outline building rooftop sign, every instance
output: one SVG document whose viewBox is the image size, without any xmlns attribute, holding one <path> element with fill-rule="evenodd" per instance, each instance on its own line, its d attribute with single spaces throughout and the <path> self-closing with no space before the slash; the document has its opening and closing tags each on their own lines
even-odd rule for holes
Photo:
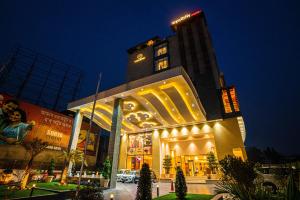
<svg viewBox="0 0 300 200">
<path fill-rule="evenodd" d="M 135 60 L 134 59 L 134 63 L 137 63 L 142 61 L 146 59 L 146 57 L 141 53 L 139 54 L 137 54 L 137 56 Z"/>
<path fill-rule="evenodd" d="M 175 25 L 180 23 L 188 19 L 201 13 L 201 10 L 198 10 L 192 13 L 189 13 L 182 16 L 171 22 L 171 25 Z"/>
</svg>

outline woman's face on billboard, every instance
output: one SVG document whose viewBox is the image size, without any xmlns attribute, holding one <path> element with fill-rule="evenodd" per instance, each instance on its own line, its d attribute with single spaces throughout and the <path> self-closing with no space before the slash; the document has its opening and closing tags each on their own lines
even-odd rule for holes
<svg viewBox="0 0 300 200">
<path fill-rule="evenodd" d="M 17 112 L 19 111 L 13 111 L 15 112 L 11 113 L 9 117 L 10 121 L 14 122 L 18 122 L 21 121 L 21 116 L 22 118 L 21 113 Z"/>
</svg>

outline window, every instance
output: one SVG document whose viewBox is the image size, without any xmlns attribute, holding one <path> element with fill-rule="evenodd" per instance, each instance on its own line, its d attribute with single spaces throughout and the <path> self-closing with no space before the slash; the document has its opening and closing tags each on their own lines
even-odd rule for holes
<svg viewBox="0 0 300 200">
<path fill-rule="evenodd" d="M 151 168 L 152 166 L 152 134 L 150 133 L 143 133 L 141 134 L 135 134 L 129 135 L 128 139 L 129 139 L 128 143 L 127 158 L 127 168 L 132 170 L 136 170 L 140 169 L 143 163 L 148 163 Z"/>
<path fill-rule="evenodd" d="M 167 53 L 167 44 L 162 44 L 156 47 L 155 48 L 155 57 L 157 57 L 163 55 Z"/>
<path fill-rule="evenodd" d="M 156 52 L 156 56 L 159 56 L 167 53 L 167 47 L 165 46 L 166 47 L 159 48 Z"/>
<path fill-rule="evenodd" d="M 161 59 L 160 59 L 156 61 L 155 62 L 155 71 L 160 71 L 160 70 L 168 68 L 168 58 L 166 57 Z"/>
</svg>

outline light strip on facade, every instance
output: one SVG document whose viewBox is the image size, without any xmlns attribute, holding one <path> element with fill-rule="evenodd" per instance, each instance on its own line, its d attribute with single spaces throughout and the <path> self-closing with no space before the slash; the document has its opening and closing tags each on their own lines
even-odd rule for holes
<svg viewBox="0 0 300 200">
<path fill-rule="evenodd" d="M 145 95 L 149 93 L 154 95 L 160 102 L 165 108 L 170 116 L 172 117 L 175 122 L 180 123 L 178 120 L 178 119 L 175 115 L 174 117 L 174 113 L 168 105 L 169 104 L 166 104 L 164 100 L 157 94 L 157 92 L 152 89 L 148 89 L 150 90 L 146 90 L 142 92 L 137 93 L 141 96 Z M 151 102 L 150 103 L 151 105 Z"/>
<path fill-rule="evenodd" d="M 191 107 L 192 102 L 197 102 L 192 100 L 191 99 L 190 104 L 188 99 L 186 99 L 189 97 L 192 98 L 192 95 L 188 95 L 189 96 L 187 97 L 187 95 L 184 95 L 186 92 L 185 92 L 180 89 L 179 90 L 180 86 L 179 88 L 176 83 L 172 82 L 172 83 L 167 84 L 159 87 L 161 88 L 159 89 L 164 89 L 168 88 L 173 87 L 176 89 L 183 100 L 190 113 L 194 119 L 195 120 L 201 120 L 195 115 L 194 110 L 196 110 Z M 190 90 L 188 93 L 191 93 Z M 198 110 L 200 110 L 199 107 Z"/>
</svg>

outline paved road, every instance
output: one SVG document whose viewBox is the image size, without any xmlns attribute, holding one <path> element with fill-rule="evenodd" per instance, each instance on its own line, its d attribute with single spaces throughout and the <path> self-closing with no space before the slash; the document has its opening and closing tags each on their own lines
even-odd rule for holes
<svg viewBox="0 0 300 200">
<path fill-rule="evenodd" d="M 117 185 L 116 189 L 112 190 L 105 190 L 104 193 L 105 200 L 109 200 L 110 194 L 114 194 L 115 200 L 133 200 L 135 199 L 137 184 L 123 183 L 117 183 Z M 214 184 L 187 184 L 189 193 L 200 194 L 213 194 L 214 192 Z M 164 195 L 169 193 L 171 190 L 170 183 L 159 183 L 160 195 Z M 156 193 L 157 184 L 153 184 L 153 188 L 152 195 L 153 198 L 157 196 Z"/>
</svg>

